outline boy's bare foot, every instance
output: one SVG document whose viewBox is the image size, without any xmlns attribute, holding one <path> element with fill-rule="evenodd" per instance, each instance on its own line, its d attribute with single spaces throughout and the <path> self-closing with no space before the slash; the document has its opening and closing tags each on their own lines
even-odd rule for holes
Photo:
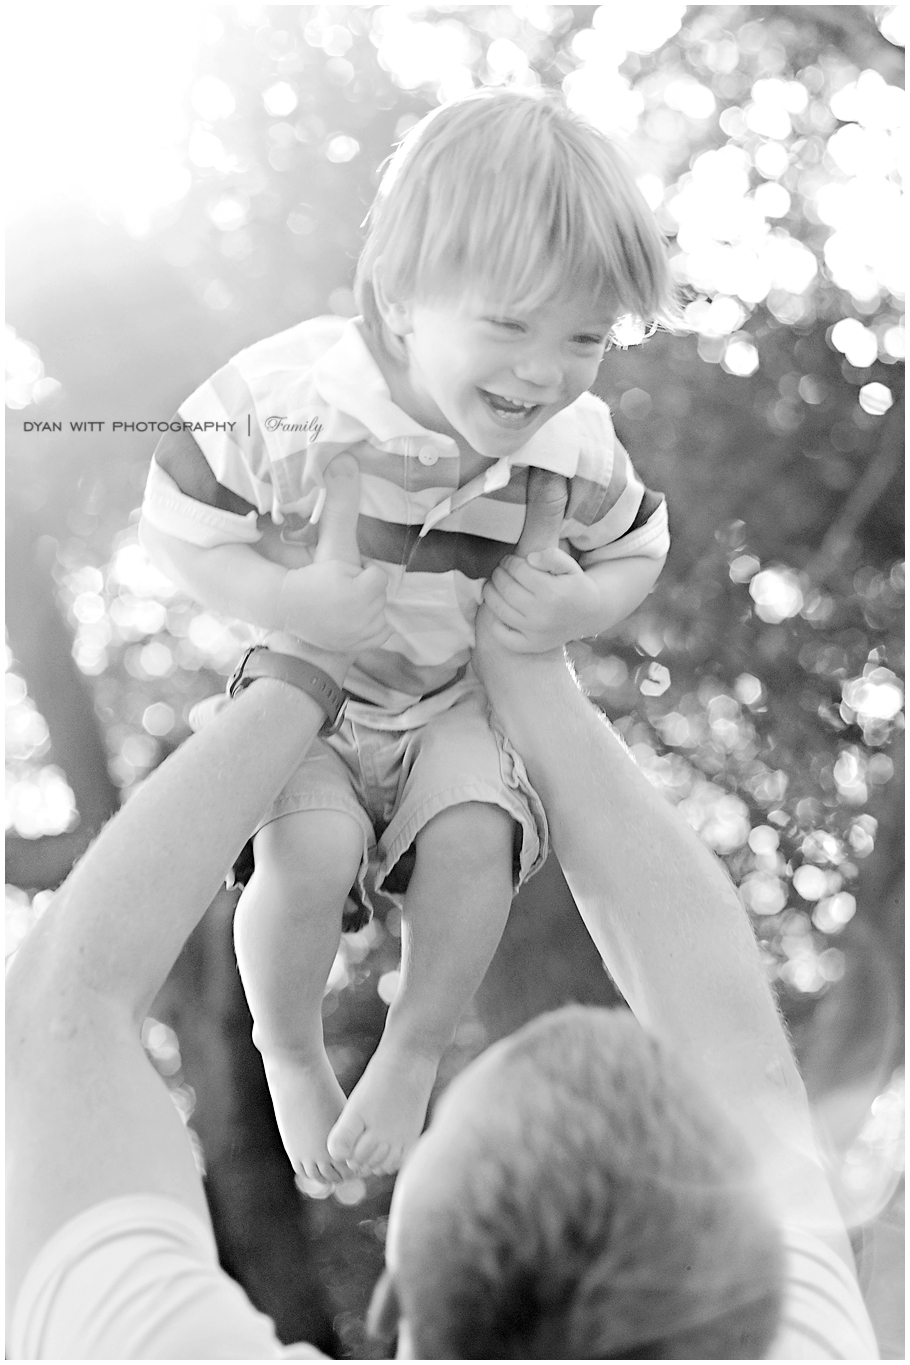
<svg viewBox="0 0 910 1365">
<path fill-rule="evenodd" d="M 280 1135 L 294 1169 L 309 1180 L 334 1185 L 351 1178 L 352 1173 L 343 1161 L 334 1161 L 327 1150 L 326 1139 L 345 1106 L 345 1096 L 324 1052 L 317 1052 L 304 1058 L 293 1054 L 269 1055 L 263 1059 Z"/>
<path fill-rule="evenodd" d="M 337 1165 L 346 1163 L 356 1174 L 390 1174 L 398 1170 L 405 1156 L 421 1135 L 439 1060 L 383 1038 L 328 1138 L 327 1149 Z"/>
</svg>

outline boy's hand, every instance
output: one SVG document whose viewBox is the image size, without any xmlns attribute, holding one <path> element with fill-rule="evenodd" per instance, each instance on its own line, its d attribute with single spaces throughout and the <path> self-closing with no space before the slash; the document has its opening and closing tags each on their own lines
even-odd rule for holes
<svg viewBox="0 0 910 1365">
<path fill-rule="evenodd" d="M 513 554 L 502 561 L 483 590 L 483 600 L 496 619 L 489 624 L 492 633 L 506 648 L 519 653 L 545 653 L 594 632 L 601 596 L 597 586 L 568 554 L 556 547 L 530 553 L 526 559 Z"/>
</svg>

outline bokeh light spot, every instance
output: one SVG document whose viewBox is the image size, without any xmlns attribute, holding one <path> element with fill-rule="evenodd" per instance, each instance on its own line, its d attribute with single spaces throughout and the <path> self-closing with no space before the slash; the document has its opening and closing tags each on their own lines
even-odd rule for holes
<svg viewBox="0 0 910 1365">
<path fill-rule="evenodd" d="M 892 407 L 894 400 L 891 390 L 884 384 L 877 382 L 873 382 L 863 386 L 859 391 L 858 400 L 861 408 L 867 413 L 874 416 L 881 416 Z"/>
<path fill-rule="evenodd" d="M 296 109 L 298 102 L 298 97 L 293 87 L 287 82 L 277 82 L 263 91 L 262 99 L 267 113 L 273 116 L 280 117 L 286 116 Z"/>
<path fill-rule="evenodd" d="M 795 616 L 799 613 L 804 601 L 803 591 L 798 577 L 793 571 L 782 566 L 776 566 L 758 572 L 750 581 L 749 590 L 754 601 L 757 614 L 766 622 L 777 623 Z"/>
<path fill-rule="evenodd" d="M 833 346 L 844 355 L 851 365 L 857 368 L 864 368 L 873 364 L 877 357 L 878 351 L 877 339 L 873 330 L 865 326 L 857 319 L 847 318 L 838 322 L 831 328 L 830 339 Z"/>
<path fill-rule="evenodd" d="M 169 733 L 173 728 L 176 722 L 175 714 L 172 708 L 164 703 L 154 703 L 144 711 L 142 719 L 143 728 L 150 734 L 154 736 L 162 736 Z"/>
<path fill-rule="evenodd" d="M 326 158 L 331 162 L 338 164 L 346 163 L 354 158 L 360 152 L 360 145 L 355 138 L 340 134 L 330 138 L 326 148 Z"/>
<path fill-rule="evenodd" d="M 792 877 L 794 888 L 804 900 L 817 901 L 828 891 L 828 879 L 826 873 L 819 867 L 807 864 L 796 869 Z"/>
<path fill-rule="evenodd" d="M 724 369 L 730 374 L 742 377 L 747 377 L 755 373 L 759 367 L 759 352 L 752 342 L 742 339 L 732 339 L 724 349 L 721 363 Z"/>
</svg>

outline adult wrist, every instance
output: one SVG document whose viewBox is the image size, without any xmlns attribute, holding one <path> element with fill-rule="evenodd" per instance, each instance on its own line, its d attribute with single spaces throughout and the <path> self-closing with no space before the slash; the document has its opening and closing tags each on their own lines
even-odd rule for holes
<svg viewBox="0 0 910 1365">
<path fill-rule="evenodd" d="M 284 654 L 315 664 L 331 676 L 338 685 L 342 686 L 347 672 L 353 661 L 353 656 L 324 649 L 286 631 L 271 630 L 267 633 L 261 643 L 267 648 L 277 653 Z"/>
<path fill-rule="evenodd" d="M 324 711 L 326 719 L 319 733 L 333 733 L 338 727 L 346 698 L 343 689 L 334 677 L 315 663 L 295 655 L 281 653 L 258 644 L 247 651 L 228 683 L 228 692 L 231 697 L 236 696 L 258 679 L 267 678 L 283 683 L 305 693 Z"/>
<path fill-rule="evenodd" d="M 545 651 L 537 652 L 512 650 L 498 639 L 491 628 L 495 619 L 489 607 L 484 604 L 479 610 L 475 625 L 475 645 L 472 655 L 472 662 L 474 669 L 489 690 L 496 684 L 507 686 L 512 682 L 524 689 L 531 673 L 543 671 L 545 676 L 548 670 L 565 668 L 565 647 L 561 645 Z"/>
</svg>

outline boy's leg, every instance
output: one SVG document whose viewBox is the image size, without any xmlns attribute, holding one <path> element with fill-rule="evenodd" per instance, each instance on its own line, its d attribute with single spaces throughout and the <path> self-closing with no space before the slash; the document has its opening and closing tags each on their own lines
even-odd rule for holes
<svg viewBox="0 0 910 1365">
<path fill-rule="evenodd" d="M 255 840 L 256 870 L 238 904 L 235 920 L 235 945 L 240 971 L 254 1023 L 254 1040 L 262 1055 L 279 1128 L 292 1165 L 310 1179 L 333 1183 L 350 1174 L 330 1158 L 325 1141 L 346 1101 L 324 1049 L 321 1009 L 324 989 L 339 943 L 343 903 L 360 867 L 364 835 L 352 816 L 332 810 L 290 813 L 265 825 Z"/>
<path fill-rule="evenodd" d="M 441 1055 L 451 1042 L 460 1017 L 483 978 L 504 930 L 512 895 L 513 820 L 505 810 L 493 804 L 472 802 L 445 808 L 426 825 L 416 839 L 416 862 L 406 896 L 403 915 L 401 976 L 397 994 L 390 1007 L 381 1042 L 329 1137 L 328 1150 L 336 1162 L 348 1160 L 355 1169 L 377 1173 L 395 1171 L 421 1132 Z"/>
</svg>

